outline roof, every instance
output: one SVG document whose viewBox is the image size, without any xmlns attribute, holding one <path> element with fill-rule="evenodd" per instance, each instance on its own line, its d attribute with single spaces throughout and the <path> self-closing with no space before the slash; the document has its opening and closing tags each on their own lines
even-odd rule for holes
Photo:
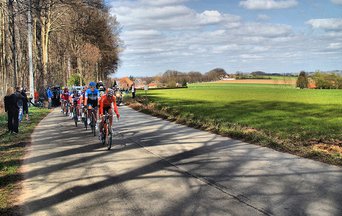
<svg viewBox="0 0 342 216">
<path fill-rule="evenodd" d="M 133 81 L 131 81 L 128 77 L 124 77 L 124 78 L 119 79 L 120 84 L 122 85 L 124 83 L 128 84 L 130 87 L 133 83 Z"/>
</svg>

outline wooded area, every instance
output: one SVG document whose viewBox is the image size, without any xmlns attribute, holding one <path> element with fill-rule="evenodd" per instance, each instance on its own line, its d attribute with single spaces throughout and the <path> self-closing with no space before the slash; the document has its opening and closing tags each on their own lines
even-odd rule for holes
<svg viewBox="0 0 342 216">
<path fill-rule="evenodd" d="M 80 82 L 87 82 L 91 80 L 105 80 L 108 75 L 115 72 L 119 63 L 119 59 L 118 54 L 120 50 L 119 25 L 115 17 L 111 16 L 108 9 L 102 0 L 0 0 L 0 89 L 0 99 L 1 101 L 8 86 L 19 86 L 26 87 L 29 91 L 29 81 L 30 69 L 34 74 L 34 82 L 35 90 L 43 92 L 47 85 L 66 85 L 69 78 L 76 75 L 80 78 Z"/>
</svg>

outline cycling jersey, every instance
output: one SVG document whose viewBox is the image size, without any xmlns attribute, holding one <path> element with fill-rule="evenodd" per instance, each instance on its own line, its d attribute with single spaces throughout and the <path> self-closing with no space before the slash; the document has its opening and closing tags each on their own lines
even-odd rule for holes
<svg viewBox="0 0 342 216">
<path fill-rule="evenodd" d="M 62 94 L 62 99 L 64 100 L 68 100 L 69 99 L 69 95 L 70 95 L 68 91 L 65 92 L 65 90 Z"/>
<path fill-rule="evenodd" d="M 77 104 L 80 104 L 81 100 L 80 99 L 80 95 L 78 93 L 74 94 L 74 93 L 70 95 L 72 96 L 70 96 L 73 102 L 76 103 L 77 101 Z"/>
<path fill-rule="evenodd" d="M 95 91 L 91 91 L 91 89 L 87 89 L 87 91 L 85 93 L 85 98 L 89 98 L 88 99 L 87 101 L 88 105 L 93 105 L 91 106 L 96 107 L 98 105 L 99 91 L 96 89 L 93 90 Z"/>
<path fill-rule="evenodd" d="M 116 100 L 115 96 L 107 97 L 106 93 L 105 95 L 102 96 L 100 100 L 100 108 L 99 113 L 101 114 L 99 115 L 104 114 L 105 110 L 107 110 L 112 107 L 111 106 L 112 102 L 114 105 L 114 110 L 116 114 L 118 114 L 118 110 L 116 102 Z"/>
</svg>

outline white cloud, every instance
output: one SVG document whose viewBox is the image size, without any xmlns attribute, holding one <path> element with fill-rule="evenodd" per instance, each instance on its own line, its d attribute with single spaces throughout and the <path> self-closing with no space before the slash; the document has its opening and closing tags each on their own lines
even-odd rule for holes
<svg viewBox="0 0 342 216">
<path fill-rule="evenodd" d="M 200 23 L 203 24 L 216 24 L 222 22 L 223 18 L 221 13 L 217 11 L 204 11 L 203 13 L 199 14 Z"/>
<path fill-rule="evenodd" d="M 130 6 L 126 4 L 115 4 L 111 12 L 116 15 L 118 19 L 126 28 L 143 29 L 152 29 L 154 28 L 166 30 L 186 30 L 200 28 L 206 25 L 211 25 L 223 23 L 228 27 L 232 28 L 240 25 L 240 17 L 234 15 L 221 13 L 215 10 L 207 10 L 199 13 L 183 5 L 171 5 L 163 6 L 149 5 L 140 3 L 140 5 Z"/>
<path fill-rule="evenodd" d="M 308 21 L 307 20 L 307 24 L 311 25 L 312 27 L 317 29 L 332 30 L 342 30 L 342 19 L 332 18 L 328 19 L 312 19 Z"/>
<path fill-rule="evenodd" d="M 295 32 L 299 28 L 283 24 L 279 24 L 264 22 L 271 18 L 263 14 L 258 15 L 259 22 L 251 22 L 244 20 L 241 16 L 220 10 L 206 8 L 198 11 L 184 4 L 185 0 L 165 0 L 155 1 L 139 0 L 121 1 L 115 0 L 111 12 L 115 15 L 122 26 L 121 38 L 125 44 L 125 49 L 121 55 L 122 66 L 119 70 L 131 73 L 140 71 L 146 75 L 151 75 L 163 72 L 169 69 L 184 71 L 197 70 L 205 72 L 215 67 L 231 66 L 235 70 L 254 70 L 259 65 L 263 68 L 279 68 L 281 63 L 290 62 L 299 64 L 309 58 L 319 60 L 341 54 L 342 35 L 340 19 L 313 19 L 306 22 L 313 27 L 326 30 L 323 35 L 321 31 L 316 31 L 314 36 L 307 32 Z"/>
<path fill-rule="evenodd" d="M 242 54 L 241 53 L 240 58 L 245 59 L 259 59 L 263 57 L 260 55 L 245 54 L 244 54 Z"/>
<path fill-rule="evenodd" d="M 227 45 L 221 45 L 213 47 L 213 50 L 212 48 L 213 53 L 223 53 L 227 51 L 236 51 L 240 49 L 240 46 L 236 44 L 231 44 Z"/>
<path fill-rule="evenodd" d="M 342 43 L 330 43 L 328 47 L 328 49 L 342 49 Z"/>
<path fill-rule="evenodd" d="M 153 38 L 157 37 L 161 35 L 161 32 L 160 32 L 156 30 L 151 30 L 151 29 L 149 30 L 136 30 L 128 31 L 124 32 L 122 36 L 126 37 L 127 38 L 138 38 Z"/>
<path fill-rule="evenodd" d="M 252 23 L 247 23 L 241 28 L 236 30 L 236 34 L 243 35 L 251 37 L 261 37 L 268 38 L 285 37 L 289 36 L 292 32 L 292 31 L 291 27 L 287 25 L 277 24 L 272 24 Z"/>
<path fill-rule="evenodd" d="M 297 5 L 298 4 L 297 0 L 283 0 L 279 1 L 275 0 L 247 0 L 243 1 L 240 1 L 240 6 L 241 6 L 247 9 L 254 10 L 260 10 L 279 9 L 283 9 L 293 7 Z"/>
<path fill-rule="evenodd" d="M 180 4 L 185 2 L 189 0 L 141 0 L 141 3 L 151 5 L 158 6 L 169 5 Z"/>
<path fill-rule="evenodd" d="M 257 17 L 258 20 L 265 21 L 270 19 L 271 18 L 267 15 L 263 14 L 259 14 Z"/>
<path fill-rule="evenodd" d="M 337 4 L 342 4 L 342 0 L 331 0 L 332 3 Z"/>
</svg>

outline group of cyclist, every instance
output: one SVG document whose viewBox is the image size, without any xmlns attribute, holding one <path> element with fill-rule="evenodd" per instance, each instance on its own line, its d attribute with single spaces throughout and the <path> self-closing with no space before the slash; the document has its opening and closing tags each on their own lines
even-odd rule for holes
<svg viewBox="0 0 342 216">
<path fill-rule="evenodd" d="M 82 90 L 73 89 L 71 91 L 66 87 L 62 89 L 60 94 L 61 102 L 61 111 L 72 118 L 79 122 L 81 119 L 85 119 L 86 123 L 84 124 L 90 124 L 91 114 L 95 110 L 95 122 L 97 122 L 97 112 L 101 120 L 99 127 L 95 124 L 96 129 L 97 131 L 98 127 L 101 135 L 102 131 L 104 120 L 103 116 L 107 113 L 109 114 L 110 125 L 112 125 L 113 119 L 113 109 L 118 119 L 120 118 L 120 116 L 116 102 L 116 98 L 114 95 L 116 87 L 106 89 L 101 80 L 97 83 L 91 81 L 88 86 L 84 86 Z M 78 116 L 73 116 L 76 114 Z"/>
</svg>

